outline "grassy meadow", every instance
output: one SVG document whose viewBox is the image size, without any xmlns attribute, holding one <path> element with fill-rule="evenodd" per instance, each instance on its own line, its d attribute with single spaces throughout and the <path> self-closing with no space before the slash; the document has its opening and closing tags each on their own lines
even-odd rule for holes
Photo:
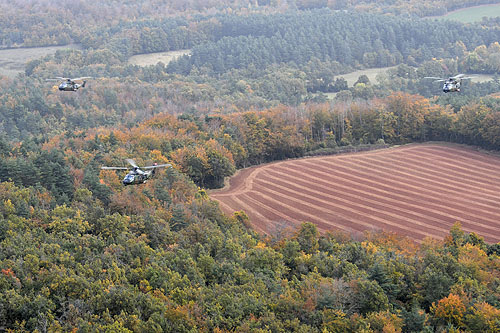
<svg viewBox="0 0 500 333">
<path fill-rule="evenodd" d="M 25 71 L 25 66 L 29 61 L 43 57 L 47 55 L 52 54 L 59 50 L 72 49 L 78 49 L 81 47 L 76 44 L 69 44 L 71 45 L 59 46 L 40 47 L 28 48 L 22 48 L 4 49 L 0 50 L 0 75 L 13 78 L 19 73 Z"/>
<path fill-rule="evenodd" d="M 481 21 L 483 17 L 500 17 L 500 4 L 492 4 L 490 5 L 484 5 L 466 8 L 465 8 L 450 12 L 442 16 L 436 17 L 437 18 L 452 20 L 454 20 L 466 23 Z"/>
</svg>

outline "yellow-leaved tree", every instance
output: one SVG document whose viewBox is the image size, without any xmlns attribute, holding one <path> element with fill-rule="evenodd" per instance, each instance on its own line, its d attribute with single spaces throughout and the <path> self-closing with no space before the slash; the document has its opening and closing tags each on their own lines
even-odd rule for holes
<svg viewBox="0 0 500 333">
<path fill-rule="evenodd" d="M 449 296 L 442 298 L 444 299 L 439 300 L 437 304 L 433 303 L 431 307 L 431 311 L 434 315 L 438 322 L 442 324 L 452 324 L 458 327 L 462 326 L 464 318 L 464 315 L 466 311 L 466 307 L 458 295 L 455 295 L 450 293 Z"/>
</svg>

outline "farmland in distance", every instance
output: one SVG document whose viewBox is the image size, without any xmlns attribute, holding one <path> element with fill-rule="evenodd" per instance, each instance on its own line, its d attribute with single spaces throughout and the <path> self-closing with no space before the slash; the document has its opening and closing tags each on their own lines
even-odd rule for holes
<svg viewBox="0 0 500 333">
<path fill-rule="evenodd" d="M 282 228 L 294 227 L 305 221 L 316 223 L 320 231 L 340 230 L 352 234 L 382 230 L 407 236 L 419 242 L 428 237 L 441 239 L 448 235 L 451 227 L 456 221 L 461 222 L 463 230 L 479 234 L 488 242 L 500 242 L 500 157 L 480 152 L 469 147 L 449 144 L 418 144 L 368 152 L 290 160 L 244 169 L 231 179 L 228 187 L 211 193 L 211 197 L 219 202 L 222 209 L 229 214 L 243 209 L 250 218 L 251 224 L 256 230 L 267 233 L 273 233 Z"/>
</svg>

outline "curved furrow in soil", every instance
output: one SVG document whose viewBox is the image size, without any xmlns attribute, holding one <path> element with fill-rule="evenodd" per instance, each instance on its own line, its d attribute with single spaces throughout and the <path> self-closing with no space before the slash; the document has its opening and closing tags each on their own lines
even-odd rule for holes
<svg viewBox="0 0 500 333">
<path fill-rule="evenodd" d="M 264 166 L 258 167 L 251 167 L 247 169 L 241 169 L 235 177 L 230 178 L 229 187 L 218 190 L 212 192 L 210 196 L 217 197 L 230 196 L 241 193 L 251 190 L 252 182 Z"/>
<path fill-rule="evenodd" d="M 484 168 L 488 171 L 494 171 L 500 173 L 500 166 L 499 164 L 500 156 L 493 155 L 489 155 L 486 153 L 479 152 L 466 147 L 461 147 L 439 146 L 434 145 L 430 146 L 423 145 L 421 150 L 424 152 L 431 152 L 443 158 L 446 158 L 452 162 L 455 160 L 462 160 L 464 164 L 469 165 L 476 168 Z"/>
<path fill-rule="evenodd" d="M 438 170 L 446 172 L 448 170 L 454 173 L 464 175 L 472 178 L 469 180 L 482 184 L 486 183 L 490 181 L 495 182 L 500 182 L 500 176 L 497 175 L 494 170 L 495 165 L 491 164 L 489 168 L 475 168 L 468 164 L 464 164 L 463 162 L 453 161 L 445 161 L 436 154 L 422 152 L 420 153 L 409 151 L 400 155 L 407 156 L 415 160 L 423 162 L 424 161 L 432 162 L 432 167 L 436 167 Z"/>
<path fill-rule="evenodd" d="M 410 210 L 414 210 L 422 214 L 431 215 L 436 219 L 441 219 L 449 223 L 444 223 L 450 226 L 457 221 L 461 221 L 463 225 L 464 230 L 478 232 L 486 237 L 490 238 L 490 235 L 496 235 L 496 239 L 500 239 L 500 230 L 487 224 L 473 220 L 469 220 L 457 215 L 453 212 L 450 212 L 449 206 L 440 206 L 431 201 L 426 201 L 410 196 L 394 195 L 393 192 L 386 191 L 379 188 L 367 186 L 366 184 L 348 180 L 344 177 L 336 176 L 321 172 L 319 176 L 311 175 L 306 174 L 317 173 L 309 168 L 302 170 L 298 170 L 290 168 L 283 164 L 272 170 L 277 170 L 284 169 L 288 175 L 297 177 L 301 181 L 307 180 L 314 184 L 313 186 L 321 185 L 326 188 L 331 187 L 337 187 L 350 193 L 355 193 L 376 200 L 390 204 L 394 204 L 395 207 L 406 206 Z"/>
<path fill-rule="evenodd" d="M 369 156 L 364 156 L 359 160 L 368 163 L 380 163 L 393 168 L 409 173 L 414 173 L 416 177 L 422 177 L 431 181 L 440 183 L 452 188 L 464 188 L 475 191 L 479 190 L 483 193 L 495 199 L 499 197 L 498 191 L 500 186 L 500 180 L 483 178 L 481 181 L 480 176 L 482 175 L 473 172 L 465 173 L 448 168 L 442 168 L 431 161 L 411 156 L 403 153 L 401 156 L 389 156 L 385 158 L 379 157 L 375 159 Z"/>
<path fill-rule="evenodd" d="M 370 174 L 363 173 L 343 165 L 339 165 L 333 162 L 321 161 L 317 161 L 315 165 L 317 169 L 342 173 L 347 177 L 358 179 L 363 182 L 365 182 L 382 187 L 397 193 L 418 195 L 420 197 L 432 201 L 439 202 L 449 205 L 452 199 L 455 204 L 459 203 L 461 208 L 464 205 L 470 205 L 471 199 L 469 196 L 467 201 L 463 199 L 468 195 L 457 194 L 444 196 L 442 192 L 437 188 L 425 183 L 416 185 L 417 184 L 412 184 L 405 179 L 401 179 L 401 177 L 392 176 L 384 177 L 374 175 L 374 170 L 370 170 Z M 484 211 L 471 207 L 467 207 L 469 214 L 473 218 L 478 218 L 477 214 L 479 213 L 485 221 L 489 221 L 494 224 L 498 222 L 495 215 L 492 220 L 486 216 Z M 447 198 L 444 201 L 439 198 Z"/>
<path fill-rule="evenodd" d="M 442 200 L 433 196 L 426 196 L 418 195 L 408 190 L 403 189 L 402 186 L 398 189 L 379 181 L 372 181 L 371 179 L 352 176 L 348 173 L 338 172 L 336 173 L 341 176 L 334 175 L 330 172 L 321 171 L 317 164 L 315 169 L 310 165 L 303 165 L 304 173 L 314 174 L 319 180 L 333 178 L 337 181 L 349 183 L 352 187 L 361 187 L 383 196 L 416 204 L 420 207 L 424 207 L 429 210 L 439 213 L 447 214 L 454 219 L 472 225 L 478 225 L 500 234 L 500 228 L 497 228 L 498 222 L 490 223 L 476 222 L 477 218 L 470 219 L 465 217 L 463 206 L 450 203 Z M 330 184 L 335 184 L 333 179 Z M 288 167 L 282 164 L 280 167 Z"/>
<path fill-rule="evenodd" d="M 384 229 L 390 229 L 396 226 L 401 227 L 400 221 L 406 223 L 410 222 L 417 227 L 411 229 L 416 231 L 421 230 L 433 230 L 440 236 L 445 236 L 449 230 L 444 228 L 438 227 L 422 222 L 410 215 L 402 215 L 401 211 L 386 209 L 380 209 L 376 207 L 345 199 L 338 197 L 326 197 L 322 194 L 315 193 L 304 186 L 296 184 L 285 183 L 278 177 L 267 176 L 263 173 L 263 177 L 258 179 L 257 182 L 264 182 L 267 188 L 273 185 L 283 193 L 286 192 L 295 198 L 303 200 L 312 204 L 320 203 L 320 207 L 324 207 L 336 212 L 335 208 L 351 213 L 356 212 L 366 218 L 370 218 L 374 217 L 381 218 L 377 221 L 385 221 L 386 226 Z"/>
<path fill-rule="evenodd" d="M 232 215 L 236 210 L 232 208 L 237 205 L 231 205 L 228 201 L 232 200 L 231 199 L 230 197 L 227 197 L 227 200 L 223 201 L 215 198 L 212 198 L 217 201 L 221 210 L 228 215 Z"/>
<path fill-rule="evenodd" d="M 447 190 L 443 185 L 443 179 L 436 181 L 432 181 L 424 176 L 421 176 L 415 173 L 407 172 L 396 163 L 388 163 L 378 158 L 376 167 L 371 163 L 364 161 L 360 158 L 358 159 L 344 159 L 341 164 L 333 160 L 318 161 L 317 164 L 329 168 L 337 169 L 341 168 L 345 171 L 349 170 L 351 173 L 360 175 L 373 177 L 374 175 L 385 178 L 390 177 L 391 180 L 404 183 L 411 187 L 417 192 L 422 189 L 422 185 L 426 186 L 426 191 L 434 192 L 435 195 L 442 195 L 446 193 L 451 196 L 455 196 L 454 199 L 459 200 L 465 197 L 474 198 L 481 192 L 481 200 L 485 201 L 485 205 L 492 205 L 496 206 L 498 202 L 498 194 L 493 191 L 483 191 L 477 186 L 474 192 L 471 188 L 469 191 L 461 191 L 457 194 L 457 187 Z M 364 155 L 363 159 L 369 159 L 370 157 Z"/>
<path fill-rule="evenodd" d="M 231 213 L 233 213 L 236 211 L 243 210 L 247 215 L 251 213 L 253 216 L 259 219 L 266 220 L 268 219 L 268 216 L 264 216 L 261 214 L 265 213 L 258 209 L 256 209 L 250 205 L 242 200 L 241 199 L 241 195 L 235 195 L 230 197 L 226 197 L 224 201 L 227 207 L 230 207 Z"/>
<path fill-rule="evenodd" d="M 318 229 L 327 231 L 336 228 L 350 232 L 357 232 L 369 229 L 389 229 L 421 241 L 423 234 L 415 232 L 414 228 L 426 228 L 425 232 L 431 236 L 442 237 L 455 221 L 461 221 L 463 230 L 480 234 L 489 242 L 500 241 L 500 194 L 495 190 L 500 188 L 500 159 L 468 148 L 426 144 L 393 148 L 384 150 L 279 162 L 243 170 L 230 180 L 230 188 L 211 192 L 210 196 L 219 201 L 224 211 L 245 210 L 251 219 L 251 223 L 261 231 L 270 230 L 269 224 L 284 221 L 297 225 L 304 220 L 318 224 Z M 391 229 L 390 223 L 406 223 L 403 227 L 399 224 L 396 229 Z"/>
<path fill-rule="evenodd" d="M 455 221 L 447 223 L 447 218 L 441 215 L 437 218 L 420 207 L 420 209 L 406 205 L 402 202 L 374 196 L 367 192 L 355 191 L 351 191 L 351 188 L 343 186 L 343 190 L 336 190 L 330 185 L 329 187 L 319 184 L 315 181 L 313 182 L 295 178 L 288 173 L 284 173 L 277 170 L 267 170 L 261 179 L 268 180 L 281 186 L 288 188 L 293 191 L 299 192 L 310 196 L 321 201 L 337 201 L 360 209 L 371 210 L 396 215 L 402 219 L 414 220 L 416 224 L 423 225 L 428 228 L 447 233 Z"/>
<path fill-rule="evenodd" d="M 286 211 L 286 215 L 302 222 L 314 222 L 322 231 L 330 230 L 335 227 L 349 233 L 356 231 L 366 230 L 366 228 L 357 229 L 352 226 L 347 225 L 346 220 L 341 217 L 341 221 L 345 223 L 332 222 L 332 215 L 319 212 L 319 213 L 313 210 L 309 207 L 302 204 L 298 204 L 289 200 L 277 200 L 273 197 L 275 194 L 270 195 L 268 191 L 261 189 L 257 191 L 250 192 L 244 195 L 256 200 L 260 204 L 268 208 L 271 208 L 277 211 Z"/>
<path fill-rule="evenodd" d="M 350 165 L 355 165 L 358 170 L 362 169 L 371 171 L 369 173 L 377 174 L 382 177 L 393 176 L 394 179 L 403 179 L 407 184 L 419 187 L 426 186 L 426 188 L 438 191 L 442 194 L 446 194 L 451 198 L 459 198 L 464 200 L 469 198 L 470 202 L 482 207 L 486 210 L 492 209 L 496 212 L 500 201 L 500 183 L 496 191 L 491 190 L 496 186 L 493 183 L 489 190 L 476 186 L 469 186 L 465 185 L 465 188 L 461 188 L 457 178 L 451 176 L 442 175 L 442 177 L 434 177 L 421 169 L 419 171 L 417 168 L 411 169 L 404 167 L 401 161 L 404 157 L 394 162 L 377 159 L 377 167 L 373 168 L 374 161 L 367 157 L 363 157 L 351 163 Z"/>
<path fill-rule="evenodd" d="M 448 180 L 452 181 L 460 186 L 466 186 L 472 188 L 478 188 L 483 189 L 498 196 L 498 187 L 500 183 L 500 177 L 493 177 L 491 169 L 488 173 L 481 171 L 475 171 L 473 170 L 463 171 L 456 168 L 442 166 L 430 157 L 419 156 L 410 152 L 405 152 L 399 155 L 389 154 L 385 156 L 381 155 L 375 157 L 367 155 L 359 157 L 362 160 L 368 160 L 372 162 L 384 161 L 405 169 L 411 172 L 415 171 L 420 176 L 428 177 L 437 181 Z M 463 183 L 459 181 L 463 179 Z"/>
<path fill-rule="evenodd" d="M 243 194 L 230 198 L 233 200 L 235 209 L 234 211 L 243 210 L 249 217 L 253 226 L 257 229 L 264 232 L 269 232 L 269 227 L 271 221 L 281 220 L 284 214 L 281 212 L 272 210 L 262 206 L 260 203 L 256 203 L 254 200 L 250 200 Z"/>
<path fill-rule="evenodd" d="M 266 193 L 268 197 L 276 202 L 287 206 L 295 210 L 302 209 L 300 210 L 310 209 L 314 212 L 312 216 L 321 216 L 330 224 L 335 224 L 337 216 L 352 224 L 356 224 L 366 228 L 374 226 L 384 230 L 389 230 L 388 226 L 390 226 L 390 230 L 395 231 L 401 234 L 410 235 L 419 239 L 426 237 L 436 237 L 436 235 L 423 230 L 408 227 L 404 224 L 400 224 L 386 220 L 377 216 L 368 214 L 363 212 L 336 204 L 331 203 L 327 206 L 337 208 L 333 210 L 324 205 L 320 206 L 313 200 L 303 197 L 297 198 L 295 193 L 281 189 L 278 190 L 277 186 L 268 182 L 263 181 L 260 179 L 255 181 L 266 185 L 258 188 L 258 194 Z"/>
</svg>

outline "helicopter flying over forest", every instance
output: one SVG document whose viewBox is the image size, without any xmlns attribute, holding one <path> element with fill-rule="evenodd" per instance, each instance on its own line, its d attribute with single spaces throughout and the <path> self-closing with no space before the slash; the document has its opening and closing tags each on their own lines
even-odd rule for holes
<svg viewBox="0 0 500 333">
<path fill-rule="evenodd" d="M 450 92 L 460 92 L 461 81 L 465 79 L 471 79 L 474 77 L 467 77 L 463 74 L 458 74 L 458 75 L 451 77 L 447 78 L 431 77 L 424 77 L 427 79 L 434 79 L 436 80 L 432 82 L 444 82 L 443 87 L 443 92 L 447 93 Z"/>
<path fill-rule="evenodd" d="M 47 79 L 47 81 L 64 81 L 57 88 L 61 91 L 76 91 L 80 88 L 81 88 L 85 87 L 87 79 L 91 79 L 93 77 L 86 77 L 70 78 L 60 77 L 56 77 L 52 79 Z M 79 83 L 74 82 L 77 81 L 83 81 L 81 84 Z"/>
<path fill-rule="evenodd" d="M 128 174 L 124 178 L 122 181 L 123 185 L 133 185 L 146 183 L 147 180 L 151 178 L 155 175 L 155 169 L 163 167 L 171 167 L 171 164 L 162 164 L 158 165 L 157 163 L 151 166 L 142 167 L 138 167 L 133 159 L 125 159 L 133 168 L 127 167 L 114 167 L 102 166 L 101 169 L 106 170 L 130 170 Z M 144 172 L 142 169 L 148 170 Z"/>
</svg>

